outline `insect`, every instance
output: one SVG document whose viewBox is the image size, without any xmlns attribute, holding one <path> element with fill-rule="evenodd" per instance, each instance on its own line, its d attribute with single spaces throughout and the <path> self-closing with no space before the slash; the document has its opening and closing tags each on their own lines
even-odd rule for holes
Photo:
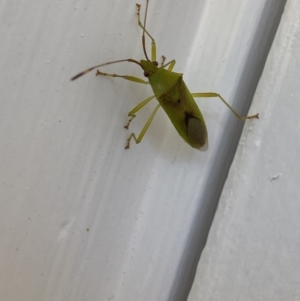
<svg viewBox="0 0 300 301">
<path fill-rule="evenodd" d="M 138 25 L 142 30 L 142 46 L 145 58 L 139 61 L 130 58 L 117 60 L 94 66 L 78 74 L 71 78 L 72 81 L 82 76 L 95 69 L 112 64 L 124 62 L 130 62 L 138 65 L 143 69 L 146 80 L 128 75 L 122 75 L 105 73 L 97 69 L 96 75 L 100 76 L 119 77 L 136 83 L 145 84 L 150 84 L 154 94 L 144 100 L 131 110 L 128 114 L 130 118 L 128 122 L 124 127 L 128 129 L 131 122 L 134 118 L 136 113 L 150 102 L 154 98 L 158 99 L 158 103 L 138 136 L 137 138 L 135 133 L 131 133 L 126 144 L 125 149 L 130 148 L 130 142 L 133 138 L 137 145 L 141 142 L 151 123 L 158 109 L 162 106 L 177 131 L 184 141 L 194 148 L 205 151 L 208 146 L 208 134 L 204 118 L 195 101 L 194 98 L 219 98 L 232 112 L 239 120 L 259 118 L 258 114 L 250 116 L 241 116 L 230 106 L 220 94 L 213 92 L 208 92 L 190 93 L 183 79 L 183 73 L 176 73 L 172 71 L 176 62 L 175 59 L 165 63 L 166 58 L 162 55 L 162 61 L 160 66 L 156 60 L 156 44 L 154 39 L 146 28 L 146 23 L 149 0 L 146 0 L 145 16 L 142 24 L 140 17 L 141 4 L 137 4 L 137 13 Z M 151 41 L 151 61 L 149 58 L 146 49 L 146 35 Z"/>
</svg>

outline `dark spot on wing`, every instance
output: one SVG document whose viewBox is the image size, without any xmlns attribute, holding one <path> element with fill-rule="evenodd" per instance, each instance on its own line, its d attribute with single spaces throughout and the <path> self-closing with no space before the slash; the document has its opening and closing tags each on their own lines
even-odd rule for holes
<svg viewBox="0 0 300 301">
<path fill-rule="evenodd" d="M 198 118 L 195 116 L 187 112 L 185 112 L 185 116 L 186 132 L 187 137 L 191 146 L 199 149 L 200 148 L 204 145 L 205 145 L 207 138 L 207 133 L 205 124 Z"/>
</svg>

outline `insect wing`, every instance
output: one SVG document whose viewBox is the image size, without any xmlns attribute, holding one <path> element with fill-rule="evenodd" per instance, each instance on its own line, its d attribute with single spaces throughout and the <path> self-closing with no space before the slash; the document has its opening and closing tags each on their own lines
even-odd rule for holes
<svg viewBox="0 0 300 301">
<path fill-rule="evenodd" d="M 187 143 L 193 147 L 204 151 L 208 148 L 207 137 L 208 135 L 206 125 L 203 117 L 196 103 L 184 82 L 181 74 L 178 74 L 177 83 L 172 85 L 171 89 L 167 90 L 164 94 L 158 96 L 157 98 L 161 105 L 165 111 L 179 134 Z M 153 83 L 152 87 L 154 86 L 153 91 L 155 92 L 155 83 Z M 160 80 L 160 85 L 162 84 L 162 80 Z M 148 80 L 151 82 L 151 79 Z"/>
</svg>

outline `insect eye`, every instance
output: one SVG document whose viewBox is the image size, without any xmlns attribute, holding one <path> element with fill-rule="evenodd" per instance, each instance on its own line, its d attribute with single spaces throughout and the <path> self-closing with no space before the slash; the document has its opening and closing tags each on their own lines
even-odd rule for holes
<svg viewBox="0 0 300 301">
<path fill-rule="evenodd" d="M 157 67 L 158 66 L 158 62 L 157 61 L 153 61 L 153 64 Z"/>
<path fill-rule="evenodd" d="M 146 71 L 144 71 L 144 75 L 145 77 L 149 77 L 149 73 Z"/>
</svg>

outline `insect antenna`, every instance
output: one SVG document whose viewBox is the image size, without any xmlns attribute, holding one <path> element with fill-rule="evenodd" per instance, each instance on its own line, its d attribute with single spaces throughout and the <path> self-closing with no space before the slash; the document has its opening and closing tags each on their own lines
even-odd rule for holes
<svg viewBox="0 0 300 301">
<path fill-rule="evenodd" d="M 84 75 L 97 68 L 103 67 L 104 66 L 121 62 L 130 62 L 138 64 L 141 68 L 141 64 L 137 61 L 133 59 L 121 59 L 123 60 L 118 60 L 109 62 L 102 64 L 97 65 L 87 69 L 72 77 L 71 80 L 72 81 L 73 81 Z"/>
<path fill-rule="evenodd" d="M 146 21 L 148 8 L 148 4 L 149 0 L 147 0 L 146 4 L 145 13 L 143 28 L 142 41 L 143 49 L 145 56 L 147 60 L 148 62 L 149 60 L 146 49 L 145 33 L 146 23 Z"/>
</svg>

